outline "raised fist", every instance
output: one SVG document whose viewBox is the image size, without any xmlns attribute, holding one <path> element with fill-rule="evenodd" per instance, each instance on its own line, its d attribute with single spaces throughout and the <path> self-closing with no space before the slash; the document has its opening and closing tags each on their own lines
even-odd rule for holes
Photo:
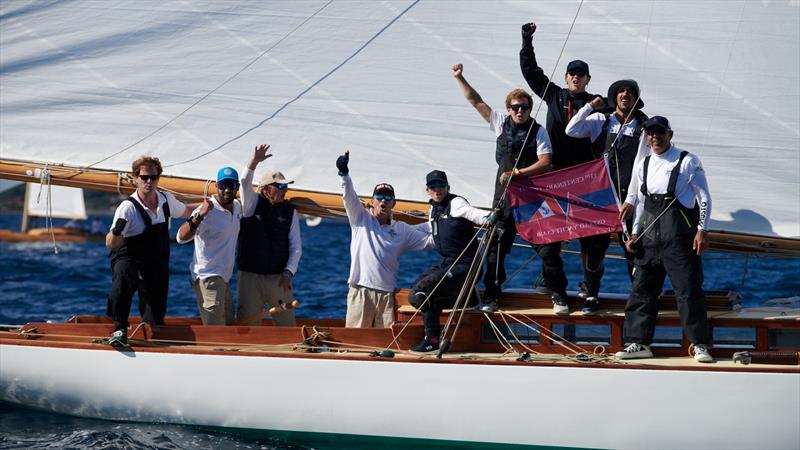
<svg viewBox="0 0 800 450">
<path fill-rule="evenodd" d="M 349 160 L 349 151 L 346 151 L 345 154 L 339 156 L 336 161 L 336 166 L 341 176 L 346 176 L 349 172 L 348 166 Z"/>
</svg>

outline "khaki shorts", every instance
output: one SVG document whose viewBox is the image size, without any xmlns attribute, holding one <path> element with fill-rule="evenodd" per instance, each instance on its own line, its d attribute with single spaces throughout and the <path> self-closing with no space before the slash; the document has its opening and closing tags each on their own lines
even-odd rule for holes
<svg viewBox="0 0 800 450">
<path fill-rule="evenodd" d="M 217 276 L 202 279 L 190 280 L 193 289 L 196 295 L 196 299 L 201 318 L 204 325 L 229 325 L 233 323 L 233 310 L 230 284 L 221 277 Z"/>
<path fill-rule="evenodd" d="M 395 297 L 394 293 L 387 292 L 361 286 L 351 284 L 349 290 L 347 300 L 346 327 L 351 328 L 388 328 L 394 323 L 394 311 Z"/>
<path fill-rule="evenodd" d="M 286 292 L 279 284 L 282 275 L 278 274 L 267 275 L 244 271 L 239 271 L 237 277 L 237 290 L 238 294 L 237 311 L 237 320 L 253 318 L 243 325 L 261 325 L 262 316 L 258 316 L 265 306 L 274 307 L 279 306 L 279 300 L 288 305 L 293 299 L 293 291 Z M 295 313 L 293 309 L 289 309 L 272 314 L 273 325 L 278 326 L 295 326 Z"/>
</svg>

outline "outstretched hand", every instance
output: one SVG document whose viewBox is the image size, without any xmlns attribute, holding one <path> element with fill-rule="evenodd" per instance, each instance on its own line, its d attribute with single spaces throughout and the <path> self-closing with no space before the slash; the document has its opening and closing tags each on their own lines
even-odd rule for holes
<svg viewBox="0 0 800 450">
<path fill-rule="evenodd" d="M 255 147 L 254 150 L 253 155 L 248 165 L 248 169 L 255 170 L 258 164 L 271 157 L 273 155 L 268 153 L 270 146 L 269 144 L 262 144 Z"/>
<path fill-rule="evenodd" d="M 349 172 L 348 163 L 349 165 L 349 151 L 346 151 L 345 154 L 339 156 L 336 161 L 336 166 L 339 171 L 340 176 L 346 176 Z"/>
<path fill-rule="evenodd" d="M 536 28 L 536 24 L 534 22 L 530 22 L 525 24 L 521 26 L 522 37 L 527 39 L 531 37 L 535 32 Z"/>
<path fill-rule="evenodd" d="M 463 65 L 459 63 L 460 64 L 455 64 L 451 66 L 452 73 L 455 78 L 458 78 L 462 76 L 463 72 Z"/>
</svg>

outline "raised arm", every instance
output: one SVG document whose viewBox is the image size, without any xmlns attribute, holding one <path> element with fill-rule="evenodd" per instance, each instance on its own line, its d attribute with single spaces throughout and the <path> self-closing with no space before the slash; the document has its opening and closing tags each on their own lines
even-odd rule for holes
<svg viewBox="0 0 800 450">
<path fill-rule="evenodd" d="M 462 93 L 467 100 L 478 112 L 485 121 L 490 123 L 491 119 L 491 107 L 483 101 L 481 97 L 477 92 L 465 79 L 463 75 L 463 64 L 454 64 L 451 69 L 454 77 L 458 83 Z"/>
<path fill-rule="evenodd" d="M 520 66 L 523 76 L 530 87 L 535 94 L 546 101 L 556 94 L 560 86 L 551 83 L 551 81 L 544 72 L 544 70 L 538 65 L 532 43 L 532 37 L 536 29 L 536 24 L 532 22 L 522 26 L 522 47 L 520 51 Z"/>
<path fill-rule="evenodd" d="M 271 145 L 262 143 L 254 148 L 253 155 L 245 168 L 242 172 L 240 177 L 242 208 L 242 215 L 245 219 L 253 215 L 258 201 L 258 194 L 253 190 L 252 185 L 255 170 L 258 164 L 271 157 L 272 155 L 267 153 Z"/>
<path fill-rule="evenodd" d="M 603 108 L 606 102 L 602 97 L 598 96 L 578 110 L 578 111 L 572 118 L 567 125 L 565 131 L 568 136 L 575 138 L 579 138 L 590 137 L 593 143 L 597 139 L 601 132 L 604 123 L 606 119 L 604 115 L 599 113 L 595 113 L 596 110 Z"/>
<path fill-rule="evenodd" d="M 341 178 L 341 185 L 343 189 L 343 203 L 350 225 L 355 226 L 360 225 L 368 214 L 355 191 L 351 178 L 349 176 L 349 151 L 346 151 L 345 154 L 339 156 L 336 161 L 336 165 L 338 173 Z"/>
</svg>

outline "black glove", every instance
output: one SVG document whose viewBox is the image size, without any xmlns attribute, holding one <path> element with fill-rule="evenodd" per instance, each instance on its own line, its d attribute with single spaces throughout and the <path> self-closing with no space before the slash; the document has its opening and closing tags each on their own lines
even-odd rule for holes
<svg viewBox="0 0 800 450">
<path fill-rule="evenodd" d="M 346 151 L 344 155 L 339 156 L 336 161 L 336 166 L 339 171 L 339 176 L 344 176 L 348 175 L 349 171 L 348 167 L 349 159 L 349 151 Z"/>
<path fill-rule="evenodd" d="M 536 29 L 536 24 L 532 22 L 531 23 L 527 23 L 523 25 L 522 25 L 521 29 L 523 40 L 527 40 L 531 39 Z"/>
</svg>

